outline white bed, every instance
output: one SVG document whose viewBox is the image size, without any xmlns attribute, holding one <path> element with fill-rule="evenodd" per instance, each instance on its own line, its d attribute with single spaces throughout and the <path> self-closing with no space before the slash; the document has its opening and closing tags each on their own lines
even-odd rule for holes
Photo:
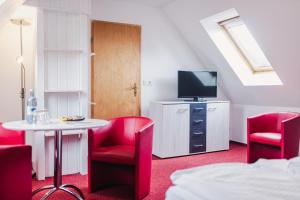
<svg viewBox="0 0 300 200">
<path fill-rule="evenodd" d="M 214 164 L 190 169 L 177 171 L 170 176 L 173 184 L 168 190 L 166 194 L 166 199 L 169 200 L 300 200 L 300 157 L 289 160 L 266 160 L 262 159 L 253 164 L 249 165 L 240 163 Z"/>
</svg>

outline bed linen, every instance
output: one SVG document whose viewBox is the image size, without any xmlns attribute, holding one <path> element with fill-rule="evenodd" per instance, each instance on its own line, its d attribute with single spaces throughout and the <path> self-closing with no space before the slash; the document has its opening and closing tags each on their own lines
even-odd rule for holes
<svg viewBox="0 0 300 200">
<path fill-rule="evenodd" d="M 177 171 L 170 176 L 173 184 L 168 190 L 166 194 L 166 199 L 169 200 L 300 200 L 300 157 L 289 160 L 279 159 L 281 160 L 266 160 L 262 159 L 253 164 L 234 163 L 218 164 L 210 165 Z"/>
</svg>

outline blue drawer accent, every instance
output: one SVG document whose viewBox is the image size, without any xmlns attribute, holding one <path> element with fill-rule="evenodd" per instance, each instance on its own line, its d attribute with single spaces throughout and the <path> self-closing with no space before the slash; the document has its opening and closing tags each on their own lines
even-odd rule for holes
<svg viewBox="0 0 300 200">
<path fill-rule="evenodd" d="M 190 153 L 205 152 L 206 150 L 206 113 L 207 105 L 204 103 L 192 103 L 194 104 L 190 104 Z"/>
</svg>

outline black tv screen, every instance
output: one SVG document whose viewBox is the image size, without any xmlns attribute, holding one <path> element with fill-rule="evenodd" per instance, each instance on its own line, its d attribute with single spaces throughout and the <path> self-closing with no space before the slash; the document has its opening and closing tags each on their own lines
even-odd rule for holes
<svg viewBox="0 0 300 200">
<path fill-rule="evenodd" d="M 210 98 L 217 97 L 217 72 L 199 71 L 178 71 L 178 97 L 181 98 Z"/>
</svg>

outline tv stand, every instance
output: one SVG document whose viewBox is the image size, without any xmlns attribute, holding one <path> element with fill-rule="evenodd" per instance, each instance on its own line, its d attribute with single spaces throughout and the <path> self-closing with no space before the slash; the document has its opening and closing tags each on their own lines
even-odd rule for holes
<svg viewBox="0 0 300 200">
<path fill-rule="evenodd" d="M 162 102 L 152 102 L 150 108 L 150 117 L 155 121 L 153 147 L 153 154 L 161 158 L 165 158 L 217 151 L 228 150 L 229 148 L 229 116 L 230 106 L 228 101 L 214 101 L 198 102 L 170 101 L 168 102 L 164 101 Z"/>
</svg>

